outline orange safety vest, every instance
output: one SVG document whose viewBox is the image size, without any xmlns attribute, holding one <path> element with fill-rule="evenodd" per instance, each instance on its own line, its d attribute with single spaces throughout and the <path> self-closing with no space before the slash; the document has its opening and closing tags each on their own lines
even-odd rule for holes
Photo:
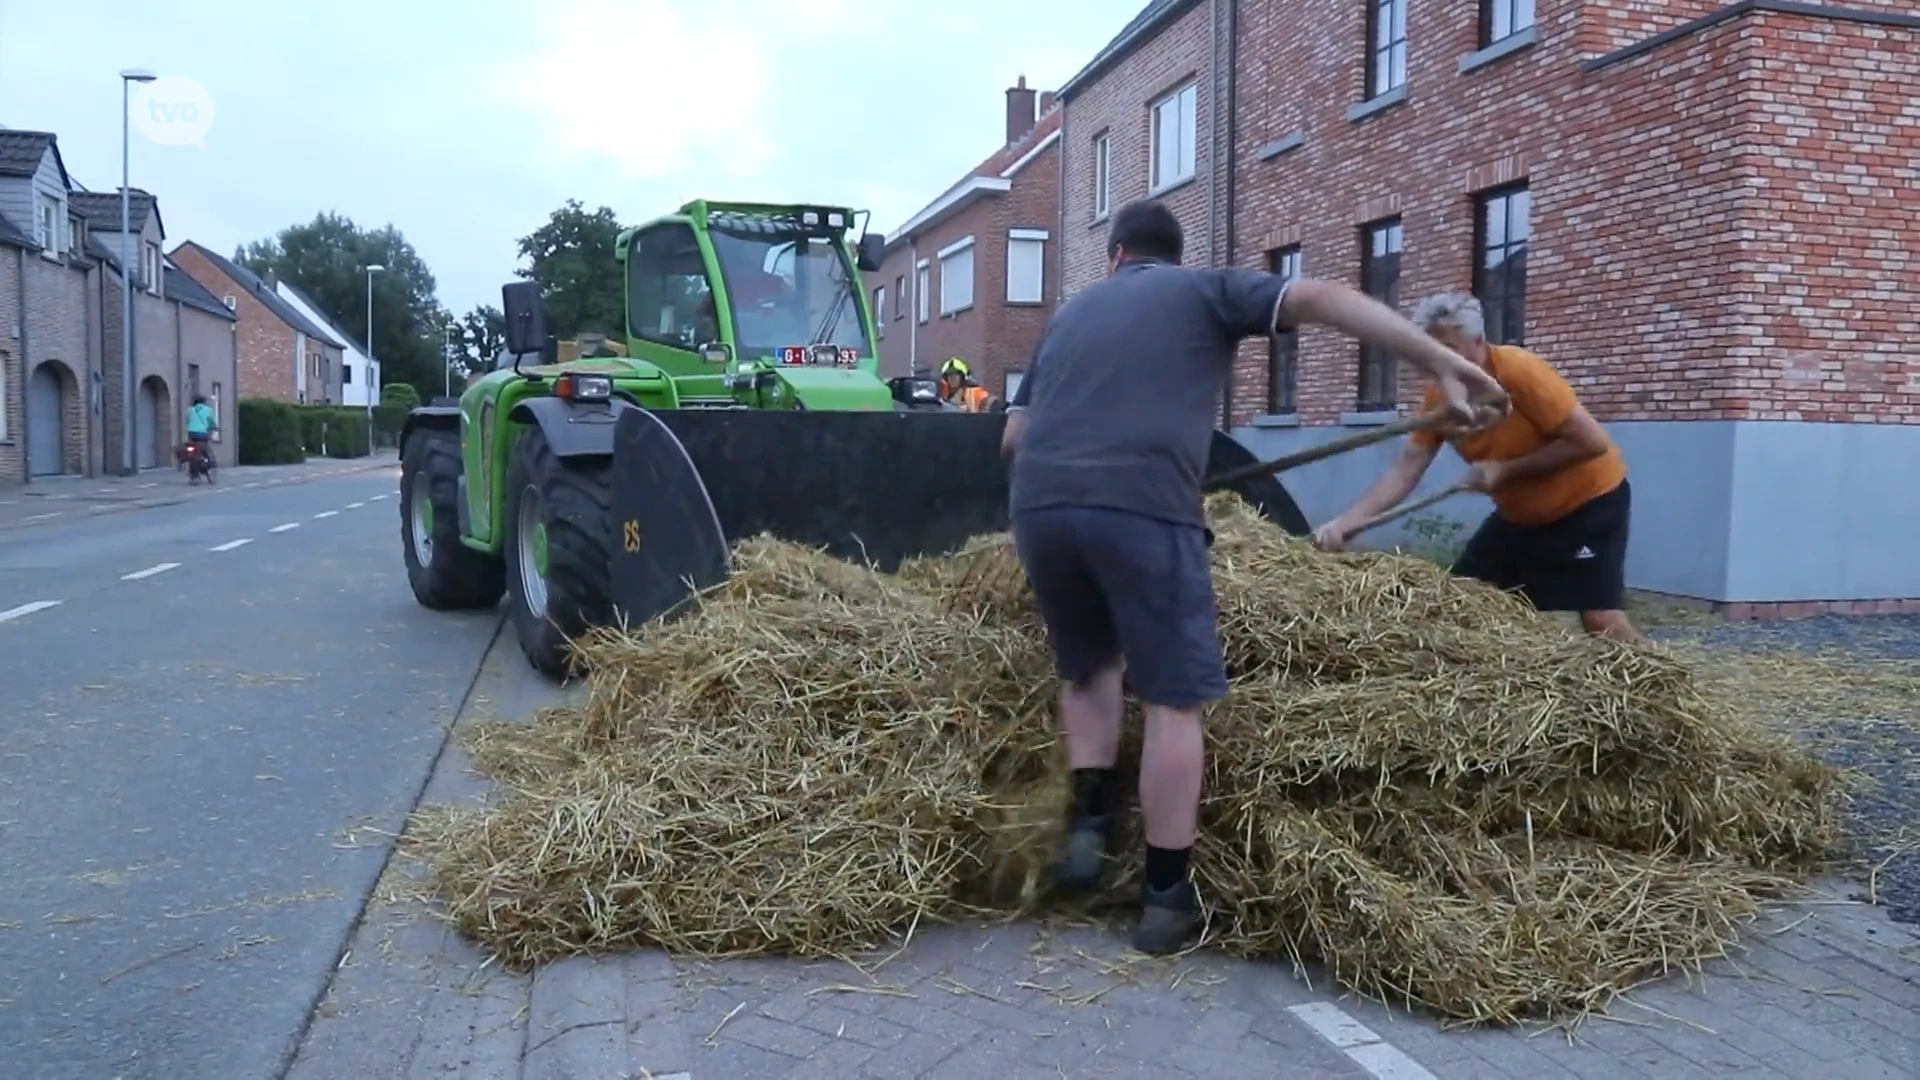
<svg viewBox="0 0 1920 1080">
<path fill-rule="evenodd" d="M 957 394 L 951 396 L 948 400 L 954 400 L 964 411 L 972 413 L 982 412 L 986 410 L 989 396 L 984 388 L 976 386 L 963 386 Z"/>
</svg>

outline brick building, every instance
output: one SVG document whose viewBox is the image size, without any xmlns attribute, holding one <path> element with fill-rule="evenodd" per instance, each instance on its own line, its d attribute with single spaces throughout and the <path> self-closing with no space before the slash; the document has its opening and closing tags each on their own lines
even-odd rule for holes
<svg viewBox="0 0 1920 1080">
<path fill-rule="evenodd" d="M 0 481 L 30 481 L 38 476 L 116 474 L 127 467 L 122 438 L 122 315 L 120 194 L 87 192 L 68 176 L 53 133 L 0 130 Z M 178 390 L 202 372 L 211 386 L 232 386 L 232 315 L 195 286 L 169 271 L 159 253 L 165 235 L 157 202 L 149 193 L 129 191 L 129 236 L 136 252 L 135 321 L 134 468 L 170 467 L 189 398 Z"/>
<path fill-rule="evenodd" d="M 1277 268 L 1356 284 L 1402 308 L 1438 290 L 1472 287 L 1487 305 L 1490 336 L 1539 350 L 1564 372 L 1628 454 L 1637 502 L 1629 583 L 1756 613 L 1902 609 L 1920 598 L 1920 566 L 1895 555 L 1920 517 L 1920 222 L 1912 195 L 1920 181 L 1920 14 L 1908 0 L 1853 0 L 1845 6 L 1772 0 L 1641 2 L 1637 0 L 1300 0 L 1155 0 L 1062 91 L 1062 285 L 1068 295 L 1104 273 L 1104 213 L 1134 197 L 1163 197 L 1187 225 L 1189 263 Z M 1222 418 L 1256 452 L 1277 453 L 1385 421 L 1419 400 L 1418 378 L 1333 333 L 1315 331 L 1244 349 Z M 1355 498 L 1397 446 L 1304 468 L 1286 481 L 1311 520 L 1324 520 Z M 1488 504 L 1462 498 L 1443 505 L 1462 524 L 1477 520 Z M 1449 484 L 1459 465 L 1443 457 L 1427 485 Z"/>
<path fill-rule="evenodd" d="M 882 271 L 869 277 L 883 372 L 897 376 L 915 370 L 937 371 L 944 359 L 955 355 L 967 361 L 977 382 L 995 395 L 1009 397 L 1017 384 L 1052 311 L 1059 264 L 1055 232 L 1060 206 L 1059 141 L 1060 112 L 1051 95 L 1028 87 L 1023 76 L 1006 93 L 1005 144 L 890 235 Z"/>
<path fill-rule="evenodd" d="M 260 277 L 244 267 L 190 240 L 176 247 L 169 258 L 237 315 L 238 362 L 238 397 L 265 398 L 304 404 L 341 404 L 344 344 L 307 317 L 278 293 L 277 282 Z"/>
</svg>

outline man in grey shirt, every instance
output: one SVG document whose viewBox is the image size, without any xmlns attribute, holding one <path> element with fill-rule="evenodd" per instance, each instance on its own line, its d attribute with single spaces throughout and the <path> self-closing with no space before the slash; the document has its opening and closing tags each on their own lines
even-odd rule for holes
<svg viewBox="0 0 1920 1080">
<path fill-rule="evenodd" d="M 1203 708 L 1227 693 L 1200 493 L 1218 406 L 1239 342 L 1314 322 L 1393 350 L 1432 377 L 1455 420 L 1470 424 L 1478 404 L 1505 410 L 1506 396 L 1493 379 L 1384 305 L 1345 285 L 1251 271 L 1183 268 L 1183 232 L 1171 211 L 1159 202 L 1137 201 L 1118 210 L 1109 235 L 1110 275 L 1058 309 L 1010 406 L 1002 452 L 1011 456 L 1010 504 L 1013 538 L 1049 632 L 1063 686 L 1059 705 L 1074 781 L 1074 808 L 1055 883 L 1073 891 L 1097 888 L 1112 834 L 1124 676 L 1145 706 L 1146 726 L 1139 785 L 1147 848 L 1144 911 L 1133 942 L 1142 952 L 1165 953 L 1179 949 L 1197 926 L 1198 907 L 1189 872 L 1204 768 Z"/>
</svg>

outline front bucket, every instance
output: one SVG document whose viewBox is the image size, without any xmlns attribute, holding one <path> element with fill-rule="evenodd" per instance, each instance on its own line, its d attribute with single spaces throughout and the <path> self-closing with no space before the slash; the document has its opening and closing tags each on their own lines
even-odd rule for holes
<svg viewBox="0 0 1920 1080">
<path fill-rule="evenodd" d="M 614 556 L 613 599 L 630 624 L 646 620 L 678 603 L 689 591 L 724 581 L 729 545 L 762 533 L 892 571 L 907 557 L 956 551 L 974 536 L 1007 529 L 1008 475 L 998 449 L 1006 415 L 947 412 L 859 412 L 629 409 L 616 426 L 613 478 Z M 1297 536 L 1307 533 L 1306 521 L 1276 478 L 1261 477 L 1232 487 L 1270 519 Z M 1215 432 L 1208 476 L 1256 459 L 1227 434 Z"/>
</svg>

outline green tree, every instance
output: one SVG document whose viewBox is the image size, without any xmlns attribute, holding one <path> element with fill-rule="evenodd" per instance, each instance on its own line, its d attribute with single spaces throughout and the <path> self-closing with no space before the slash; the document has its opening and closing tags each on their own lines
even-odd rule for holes
<svg viewBox="0 0 1920 1080">
<path fill-rule="evenodd" d="M 383 265 L 385 270 L 372 275 L 374 341 L 368 343 L 381 367 L 383 380 L 438 388 L 442 385 L 441 360 L 445 347 L 440 335 L 447 316 L 435 297 L 436 279 L 404 235 L 392 225 L 368 231 L 338 213 L 320 213 L 309 223 L 287 227 L 272 237 L 240 246 L 234 259 L 258 274 L 272 273 L 304 291 L 356 339 L 364 334 L 367 323 L 367 265 Z"/>
<path fill-rule="evenodd" d="M 468 375 L 489 369 L 494 359 L 505 346 L 505 321 L 503 313 L 493 305 L 480 305 L 461 317 L 458 324 L 459 334 L 456 340 L 458 348 L 455 361 Z"/>
<path fill-rule="evenodd" d="M 578 200 L 569 200 L 551 215 L 546 224 L 518 240 L 518 253 L 531 264 L 518 271 L 519 276 L 540 283 L 547 308 L 549 332 L 559 339 L 573 338 L 583 331 L 599 331 L 617 339 L 625 337 L 624 284 L 614 251 L 621 226 L 614 211 L 604 205 L 589 213 Z"/>
</svg>

